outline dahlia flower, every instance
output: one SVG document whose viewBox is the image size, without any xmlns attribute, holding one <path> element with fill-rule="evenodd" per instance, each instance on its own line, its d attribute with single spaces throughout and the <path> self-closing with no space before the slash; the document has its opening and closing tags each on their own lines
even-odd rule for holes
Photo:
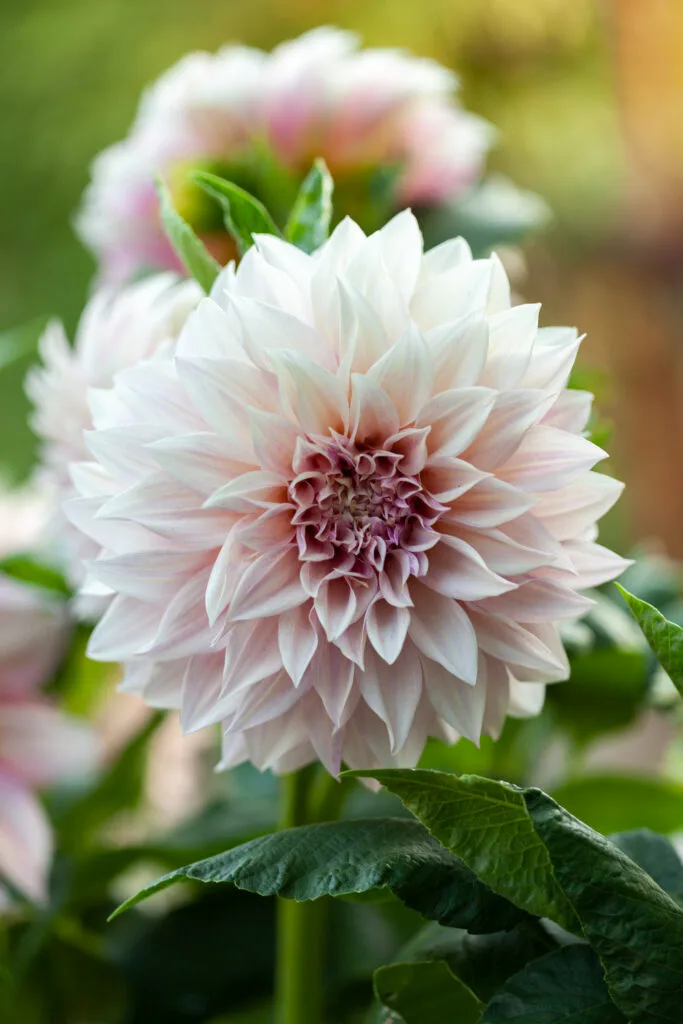
<svg viewBox="0 0 683 1024">
<path fill-rule="evenodd" d="M 119 283 L 144 268 L 177 268 L 177 261 L 160 227 L 154 181 L 157 172 L 169 183 L 177 206 L 224 264 L 232 252 L 232 243 L 225 232 L 220 211 L 206 195 L 186 182 L 188 168 L 214 170 L 254 191 L 271 206 L 281 200 L 280 215 L 287 212 L 296 187 L 316 156 L 323 156 L 337 183 L 337 206 L 340 213 L 366 214 L 375 205 L 380 179 L 395 178 L 395 208 L 408 204 L 430 206 L 458 196 L 478 178 L 493 135 L 490 125 L 459 107 L 453 95 L 457 83 L 453 74 L 435 62 L 390 49 L 359 50 L 359 39 L 352 33 L 328 27 L 318 29 L 277 47 L 271 54 L 240 46 L 227 46 L 216 53 L 192 52 L 168 70 L 144 95 L 129 137 L 98 155 L 76 225 L 82 239 L 97 257 L 103 280 Z M 277 188 L 272 188 L 272 171 L 278 176 Z"/>
<path fill-rule="evenodd" d="M 579 617 L 591 603 L 579 591 L 616 576 L 626 563 L 597 543 L 595 522 L 616 500 L 622 485 L 590 470 L 605 454 L 583 436 L 592 396 L 565 388 L 580 339 L 572 328 L 538 328 L 538 305 L 511 306 L 507 277 L 496 257 L 475 261 L 461 239 L 424 253 L 417 220 L 407 210 L 370 238 L 348 218 L 311 257 L 273 236 L 260 236 L 237 268 L 228 265 L 181 330 L 173 357 L 121 371 L 105 406 L 94 407 L 95 428 L 86 439 L 95 460 L 78 465 L 74 477 L 82 496 L 67 505 L 72 521 L 104 547 L 88 569 L 113 598 L 90 640 L 91 658 L 126 662 L 124 687 L 158 706 L 179 708 L 185 730 L 223 721 L 225 768 L 248 758 L 259 767 L 288 771 L 318 758 L 334 773 L 342 762 L 358 766 L 416 763 L 428 735 L 478 739 L 482 731 L 497 735 L 506 714 L 535 714 L 543 704 L 544 686 L 569 675 L 557 623 Z"/>
<path fill-rule="evenodd" d="M 82 316 L 73 347 L 69 344 L 61 323 L 51 322 L 40 341 L 39 350 L 43 365 L 32 369 L 27 377 L 26 391 L 34 407 L 30 426 L 43 444 L 37 476 L 41 489 L 50 496 L 55 511 L 45 531 L 71 584 L 80 585 L 84 580 L 83 560 L 96 556 L 98 546 L 72 527 L 61 511 L 61 504 L 76 493 L 68 466 L 88 456 L 82 433 L 93 425 L 88 400 L 88 389 L 95 389 L 92 400 L 104 404 L 117 371 L 149 358 L 175 338 L 190 311 L 203 293 L 193 281 L 177 281 L 173 274 L 155 275 L 120 292 L 103 289 L 90 300 Z M 101 600 L 96 592 L 80 599 L 83 614 L 96 614 Z"/>
<path fill-rule="evenodd" d="M 0 875 L 36 901 L 44 897 L 52 846 L 51 828 L 35 793 L 36 788 L 85 770 L 92 763 L 93 745 L 91 732 L 86 726 L 64 715 L 39 694 L 39 688 L 49 680 L 64 650 L 68 629 L 64 601 L 37 587 L 0 574 Z M 10 514 L 20 503 L 33 510 L 28 498 L 19 499 L 10 494 L 0 505 L 0 519 L 6 528 L 2 536 L 3 555 L 12 547 L 9 531 L 13 531 L 14 551 L 27 547 L 26 524 Z M 9 901 L 0 884 L 0 908 Z"/>
</svg>

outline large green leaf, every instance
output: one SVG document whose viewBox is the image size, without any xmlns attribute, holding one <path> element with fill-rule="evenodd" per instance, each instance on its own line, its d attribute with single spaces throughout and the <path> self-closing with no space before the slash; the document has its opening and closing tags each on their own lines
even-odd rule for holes
<svg viewBox="0 0 683 1024">
<path fill-rule="evenodd" d="M 679 692 L 683 695 L 683 629 L 667 619 L 653 606 L 631 594 L 618 584 L 615 584 L 624 598 L 634 617 L 639 624 L 650 646 L 658 660 L 670 677 Z"/>
<path fill-rule="evenodd" d="M 571 813 L 592 827 L 604 834 L 642 827 L 665 834 L 683 830 L 683 786 L 667 780 L 624 776 L 595 776 L 569 781 L 553 791 L 554 798 Z"/>
<path fill-rule="evenodd" d="M 571 1021 L 571 1024 L 626 1024 L 626 1019 L 610 999 L 599 959 L 589 947 L 582 945 L 571 945 L 555 951 L 530 963 L 521 971 L 510 978 L 499 993 L 488 1004 L 481 1019 L 481 1024 L 560 1024 Z"/>
<path fill-rule="evenodd" d="M 190 226 L 175 209 L 170 192 L 162 181 L 157 180 L 160 216 L 166 234 L 177 256 L 206 293 L 210 292 L 212 286 L 221 268 L 220 265 L 208 251 L 203 243 Z"/>
<path fill-rule="evenodd" d="M 379 968 L 374 974 L 374 991 L 381 1005 L 393 1012 L 390 1020 L 407 1024 L 452 1024 L 456 1021 L 460 1024 L 477 1024 L 481 1017 L 482 1004 L 470 989 L 452 973 L 444 961 L 434 961 L 397 963 Z M 379 1020 L 387 1020 L 383 1014 Z"/>
<path fill-rule="evenodd" d="M 334 184 L 324 160 L 318 158 L 302 184 L 285 229 L 286 238 L 305 252 L 310 253 L 320 247 L 328 237 L 332 214 L 332 196 Z"/>
<path fill-rule="evenodd" d="M 483 935 L 470 934 L 463 929 L 447 928 L 435 923 L 426 924 L 402 950 L 399 956 L 399 960 L 444 960 L 454 974 L 464 982 L 482 1001 L 487 1002 L 502 986 L 509 977 L 519 971 L 530 961 L 541 957 L 557 948 L 557 942 L 536 919 L 526 919 L 511 930 Z"/>
<path fill-rule="evenodd" d="M 280 232 L 266 208 L 259 200 L 237 185 L 213 174 L 199 171 L 192 175 L 194 181 L 211 196 L 219 202 L 222 208 L 226 227 L 236 242 L 240 255 L 244 254 L 254 243 L 253 234 L 263 233 L 280 236 Z"/>
<path fill-rule="evenodd" d="M 525 916 L 506 900 L 494 894 L 456 857 L 443 848 L 420 823 L 407 819 L 368 819 L 303 826 L 260 837 L 221 854 L 178 869 L 165 875 L 122 904 L 115 915 L 174 883 L 186 879 L 204 882 L 231 883 L 239 888 L 262 895 L 279 895 L 300 901 L 313 900 L 323 896 L 337 896 L 361 893 L 386 887 L 408 906 L 430 919 L 476 932 L 497 931 L 512 927 Z"/>
<path fill-rule="evenodd" d="M 672 843 L 664 837 L 646 828 L 642 828 L 610 835 L 610 840 L 646 871 L 662 889 L 680 903 L 683 903 L 683 863 Z"/>
<path fill-rule="evenodd" d="M 519 788 L 473 776 L 458 777 L 421 770 L 386 770 L 358 773 L 375 778 L 400 797 L 406 805 L 447 848 L 458 854 L 490 887 L 527 910 L 551 918 L 563 926 L 582 933 L 601 959 L 612 999 L 632 1024 L 680 1020 L 680 995 L 683 983 L 683 910 L 646 873 L 613 844 L 576 819 L 540 790 Z"/>
<path fill-rule="evenodd" d="M 555 876 L 548 851 L 536 832 L 525 805 L 523 790 L 509 784 L 490 780 L 473 775 L 457 776 L 429 770 L 389 769 L 348 774 L 375 778 L 398 796 L 412 812 L 448 850 L 456 852 L 487 885 L 533 915 L 549 917 L 570 931 L 580 931 L 580 925 L 573 910 Z"/>
</svg>

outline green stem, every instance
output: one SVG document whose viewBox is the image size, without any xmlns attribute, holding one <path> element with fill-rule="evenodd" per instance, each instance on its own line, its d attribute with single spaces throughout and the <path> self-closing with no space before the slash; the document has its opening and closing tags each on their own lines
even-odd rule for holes
<svg viewBox="0 0 683 1024">
<path fill-rule="evenodd" d="M 278 898 L 276 990 L 275 997 L 277 1024 L 324 1024 L 326 936 L 327 901 L 323 899 L 299 903 L 292 899 Z M 311 813 L 311 790 L 316 774 L 316 766 L 310 766 L 283 778 L 283 799 L 282 828 L 288 828 L 309 823 L 313 817 Z"/>
</svg>

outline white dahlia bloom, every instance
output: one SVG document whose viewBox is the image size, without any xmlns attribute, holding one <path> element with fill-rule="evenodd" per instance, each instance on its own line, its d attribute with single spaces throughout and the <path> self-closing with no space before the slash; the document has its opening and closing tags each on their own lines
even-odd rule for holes
<svg viewBox="0 0 683 1024">
<path fill-rule="evenodd" d="M 591 603 L 578 592 L 619 574 L 624 561 L 596 543 L 596 521 L 616 500 L 622 485 L 590 470 L 605 454 L 583 436 L 592 396 L 565 388 L 580 340 L 572 328 L 538 328 L 538 305 L 510 305 L 508 281 L 498 259 L 474 260 L 462 239 L 448 242 L 426 253 L 413 215 L 405 211 L 370 238 L 347 219 L 311 257 L 272 236 L 261 236 L 236 269 L 229 265 L 187 321 L 171 358 L 121 372 L 105 406 L 96 407 L 88 444 L 95 460 L 75 467 L 80 496 L 67 507 L 73 522 L 105 548 L 88 570 L 114 597 L 91 639 L 91 657 L 126 662 L 125 688 L 162 707 L 178 707 L 185 730 L 223 721 L 225 767 L 246 759 L 282 772 L 318 758 L 334 773 L 342 761 L 354 766 L 417 762 L 427 736 L 497 734 L 506 714 L 534 714 L 543 704 L 544 685 L 569 675 L 557 623 L 579 617 Z"/>
<path fill-rule="evenodd" d="M 202 293 L 195 281 L 180 281 L 168 273 L 155 276 L 117 292 L 105 288 L 90 299 L 81 319 L 72 348 L 61 324 L 55 321 L 48 326 L 38 346 L 42 363 L 30 371 L 26 383 L 26 391 L 34 406 L 31 425 L 41 444 L 40 464 L 36 475 L 42 491 L 49 495 L 56 510 L 45 531 L 71 584 L 80 585 L 84 580 L 83 560 L 97 555 L 98 546 L 73 527 L 60 511 L 63 502 L 77 493 L 71 478 L 69 465 L 88 457 L 83 432 L 92 426 L 92 417 L 88 401 L 88 391 L 93 388 L 92 403 L 105 403 L 117 372 L 151 357 L 175 339 L 191 310 L 197 305 Z M 83 610 L 94 613 L 97 609 L 97 594 L 82 602 Z"/>
<path fill-rule="evenodd" d="M 228 46 L 213 54 L 202 52 L 188 54 L 145 92 L 129 137 L 98 155 L 76 225 L 83 240 L 99 260 L 102 277 L 109 282 L 123 281 L 142 268 L 177 268 L 177 261 L 160 226 L 154 180 L 158 172 L 170 184 L 177 205 L 224 264 L 233 250 L 218 210 L 198 189 L 187 186 L 186 171 L 194 166 L 214 170 L 257 192 L 268 187 L 258 176 L 265 145 L 286 178 L 262 196 L 270 205 L 286 192 L 287 174 L 297 183 L 317 156 L 324 157 L 337 183 L 337 209 L 344 214 L 371 206 L 376 172 L 396 173 L 395 206 L 436 204 L 456 197 L 477 179 L 493 136 L 492 126 L 461 108 L 454 97 L 457 81 L 451 72 L 434 62 L 391 49 L 360 49 L 357 35 L 329 27 L 315 30 L 277 47 L 271 54 L 241 46 Z"/>
</svg>

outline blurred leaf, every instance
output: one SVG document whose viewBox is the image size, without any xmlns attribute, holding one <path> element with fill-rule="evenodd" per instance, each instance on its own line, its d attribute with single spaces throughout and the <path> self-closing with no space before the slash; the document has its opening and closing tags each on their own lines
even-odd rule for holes
<svg viewBox="0 0 683 1024">
<path fill-rule="evenodd" d="M 571 680 L 562 686 L 548 688 L 547 703 L 560 727 L 566 730 L 580 744 L 586 744 L 595 737 L 610 731 L 623 729 L 634 721 L 647 693 L 647 651 L 603 648 L 576 655 L 571 660 Z"/>
<path fill-rule="evenodd" d="M 511 975 L 522 969 L 527 963 L 557 948 L 555 940 L 534 920 L 525 920 L 511 930 L 482 935 L 473 935 L 462 929 L 445 928 L 437 924 L 428 924 L 402 949 L 400 960 L 425 960 L 430 959 L 444 960 L 454 974 L 464 982 L 482 1001 L 487 1002 Z"/>
<path fill-rule="evenodd" d="M 59 806 L 53 809 L 53 818 L 60 835 L 63 847 L 67 850 L 81 849 L 91 841 L 93 833 L 102 825 L 109 822 L 118 812 L 137 806 L 142 795 L 149 739 L 163 721 L 163 712 L 155 712 L 135 736 L 128 742 L 112 765 L 100 776 L 86 793 L 75 798 L 60 812 Z"/>
<path fill-rule="evenodd" d="M 71 589 L 61 574 L 53 568 L 34 560 L 31 556 L 22 554 L 14 554 L 0 560 L 0 572 L 12 578 L 39 586 L 47 590 L 53 591 L 67 597 L 71 595 Z"/>
<path fill-rule="evenodd" d="M 426 917 L 479 932 L 497 931 L 515 925 L 524 916 L 504 899 L 493 895 L 458 858 L 449 853 L 417 822 L 407 819 L 367 819 L 303 826 L 264 836 L 212 858 L 183 867 L 160 878 L 123 903 L 112 917 L 176 882 L 186 879 L 205 882 L 232 883 L 240 888 L 263 895 L 278 895 L 301 901 L 363 892 L 387 886 L 403 902 Z"/>
<path fill-rule="evenodd" d="M 49 692 L 58 694 L 61 706 L 70 713 L 82 716 L 88 716 L 110 691 L 111 683 L 120 676 L 120 666 L 110 663 L 94 662 L 85 655 L 92 628 L 80 622 L 72 630 L 69 647 L 55 677 L 47 688 Z"/>
<path fill-rule="evenodd" d="M 328 237 L 332 214 L 332 198 L 334 183 L 323 159 L 318 158 L 302 184 L 285 229 L 285 238 L 307 253 L 311 253 L 321 246 Z"/>
<path fill-rule="evenodd" d="M 661 888 L 679 902 L 683 903 L 683 863 L 672 843 L 664 837 L 646 828 L 640 828 L 611 835 L 610 840 L 647 872 Z"/>
<path fill-rule="evenodd" d="M 617 583 L 615 585 L 624 598 L 634 617 L 639 624 L 652 650 L 678 690 L 683 696 L 683 628 L 668 620 L 655 608 L 627 591 Z"/>
<path fill-rule="evenodd" d="M 520 972 L 511 977 L 487 1006 L 481 1018 L 481 1024 L 500 1024 L 527 1021 L 537 1024 L 560 1024 L 571 1019 L 572 1024 L 626 1024 L 626 1019 L 610 999 L 599 959 L 589 947 L 581 945 L 571 945 L 553 952 L 529 964 Z"/>
<path fill-rule="evenodd" d="M 18 361 L 34 354 L 37 350 L 39 340 L 48 322 L 48 317 L 42 316 L 21 325 L 0 332 L 0 372 Z"/>
<path fill-rule="evenodd" d="M 219 264 L 208 251 L 201 240 L 175 209 L 170 192 L 162 181 L 157 180 L 160 215 L 166 234 L 177 256 L 204 291 L 208 294 L 221 268 Z"/>
<path fill-rule="evenodd" d="M 231 182 L 209 173 L 199 171 L 192 175 L 194 181 L 209 194 L 218 200 L 223 210 L 226 227 L 236 242 L 240 255 L 244 254 L 254 243 L 253 235 L 260 233 L 271 234 L 281 237 L 281 233 L 264 205 L 248 192 Z"/>
<path fill-rule="evenodd" d="M 447 848 L 457 853 L 491 888 L 532 913 L 549 917 L 562 926 L 583 935 L 601 959 L 612 999 L 632 1024 L 642 1024 L 658 1019 L 675 1021 L 680 1010 L 680 977 L 683 972 L 683 910 L 649 876 L 614 845 L 570 815 L 543 792 L 472 776 L 459 777 L 421 770 L 384 770 L 349 773 L 374 778 L 401 797 L 405 804 Z"/>
<path fill-rule="evenodd" d="M 461 235 L 467 240 L 476 256 L 488 253 L 493 247 L 520 242 L 529 232 L 545 227 L 551 219 L 550 211 L 544 200 L 534 193 L 520 189 L 508 179 L 500 175 L 491 175 L 464 195 L 458 202 L 423 213 L 421 220 L 428 248 L 454 236 Z"/>
<path fill-rule="evenodd" d="M 683 830 L 683 786 L 664 780 L 627 776 L 600 775 L 572 780 L 554 789 L 553 796 L 560 804 L 591 827 L 604 834 L 643 827 L 665 834 Z"/>
<path fill-rule="evenodd" d="M 379 968 L 374 975 L 374 989 L 378 1000 L 397 1015 L 395 1019 L 405 1024 L 452 1024 L 456 1021 L 460 1024 L 477 1024 L 481 1016 L 482 1004 L 470 989 L 454 976 L 444 961 L 397 963 Z M 378 1021 L 387 1020 L 380 1015 Z"/>
</svg>

